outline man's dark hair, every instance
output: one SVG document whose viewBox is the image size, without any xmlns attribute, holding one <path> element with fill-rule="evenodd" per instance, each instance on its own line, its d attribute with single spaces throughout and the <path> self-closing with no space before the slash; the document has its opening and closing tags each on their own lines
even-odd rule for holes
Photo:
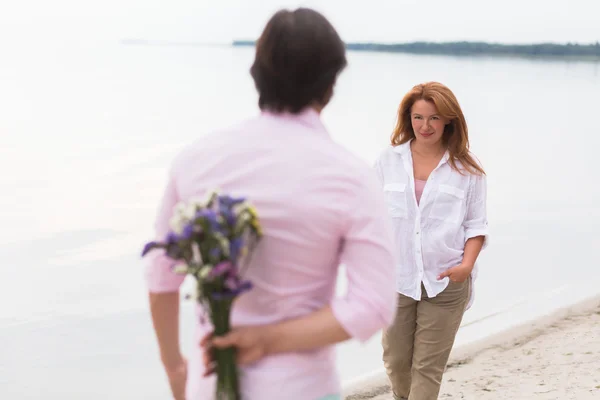
<svg viewBox="0 0 600 400">
<path fill-rule="evenodd" d="M 312 9 L 300 8 L 294 11 L 282 10 L 278 12 L 270 19 L 257 43 L 255 60 L 250 70 L 259 94 L 259 108 L 278 112 L 287 111 L 295 114 L 313 103 L 325 106 L 332 95 L 331 90 L 338 75 L 346 67 L 345 45 L 334 28 L 324 16 Z"/>
</svg>

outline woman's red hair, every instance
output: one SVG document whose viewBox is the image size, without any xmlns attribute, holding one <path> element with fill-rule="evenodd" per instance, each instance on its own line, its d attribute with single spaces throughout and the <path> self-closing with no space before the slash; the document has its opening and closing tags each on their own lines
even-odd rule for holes
<svg viewBox="0 0 600 400">
<path fill-rule="evenodd" d="M 468 129 L 465 118 L 457 99 L 451 90 L 443 84 L 436 82 L 428 82 L 414 87 L 404 97 L 398 109 L 397 122 L 391 137 L 391 145 L 397 146 L 408 142 L 416 137 L 411 122 L 411 110 L 414 103 L 418 100 L 424 100 L 434 104 L 440 116 L 447 119 L 451 122 L 445 127 L 442 140 L 449 153 L 449 162 L 452 168 L 462 174 L 463 170 L 459 168 L 458 163 L 469 173 L 480 175 L 485 173 L 483 169 L 475 160 L 469 151 Z"/>
</svg>

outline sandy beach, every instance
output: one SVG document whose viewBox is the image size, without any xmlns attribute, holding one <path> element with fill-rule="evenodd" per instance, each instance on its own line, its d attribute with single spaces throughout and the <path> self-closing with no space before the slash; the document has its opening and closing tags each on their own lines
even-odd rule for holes
<svg viewBox="0 0 600 400">
<path fill-rule="evenodd" d="M 600 399 L 600 296 L 558 311 L 552 314 L 481 341 L 454 350 L 445 375 L 439 399 L 497 400 L 508 399 L 536 399 L 545 400 L 564 399 L 585 400 Z M 361 387 L 355 385 L 347 390 L 346 400 L 370 399 L 375 400 L 391 400 L 392 396 L 383 373 L 362 383 Z"/>
</svg>

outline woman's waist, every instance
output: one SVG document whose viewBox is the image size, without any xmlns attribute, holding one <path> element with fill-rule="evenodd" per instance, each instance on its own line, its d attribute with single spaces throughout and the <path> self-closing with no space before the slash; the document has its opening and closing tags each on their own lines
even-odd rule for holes
<svg viewBox="0 0 600 400">
<path fill-rule="evenodd" d="M 413 260 L 407 263 L 399 263 L 396 269 L 396 278 L 408 283 L 414 280 L 422 281 L 423 280 L 431 280 L 436 281 L 439 274 L 450 268 L 460 265 L 463 258 L 461 254 L 461 256 L 440 261 L 441 260 L 435 260 L 431 262 L 423 261 L 421 264 Z M 473 276 L 477 276 L 478 272 L 478 263 L 476 262 L 471 273 Z"/>
<path fill-rule="evenodd" d="M 424 248 L 409 253 L 405 250 L 403 254 L 398 256 L 397 261 L 397 265 L 398 269 L 411 271 L 414 270 L 434 270 L 443 269 L 460 264 L 462 261 L 464 255 L 464 251 L 462 248 L 452 249 L 446 249 L 439 251 L 428 251 Z"/>
</svg>

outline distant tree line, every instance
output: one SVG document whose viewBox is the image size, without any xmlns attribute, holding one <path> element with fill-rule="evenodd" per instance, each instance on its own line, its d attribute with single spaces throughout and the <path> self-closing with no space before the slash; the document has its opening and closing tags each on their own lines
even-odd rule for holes
<svg viewBox="0 0 600 400">
<path fill-rule="evenodd" d="M 420 54 L 467 55 L 498 55 L 552 57 L 573 57 L 600 58 L 600 43 L 581 45 L 583 44 L 561 44 L 549 43 L 514 45 L 508 44 L 498 44 L 483 42 L 447 42 L 443 43 L 425 42 L 418 42 L 395 44 L 367 43 L 346 43 L 347 49 L 356 51 L 377 52 L 394 52 Z M 255 41 L 234 41 L 233 46 L 254 46 Z"/>
</svg>

